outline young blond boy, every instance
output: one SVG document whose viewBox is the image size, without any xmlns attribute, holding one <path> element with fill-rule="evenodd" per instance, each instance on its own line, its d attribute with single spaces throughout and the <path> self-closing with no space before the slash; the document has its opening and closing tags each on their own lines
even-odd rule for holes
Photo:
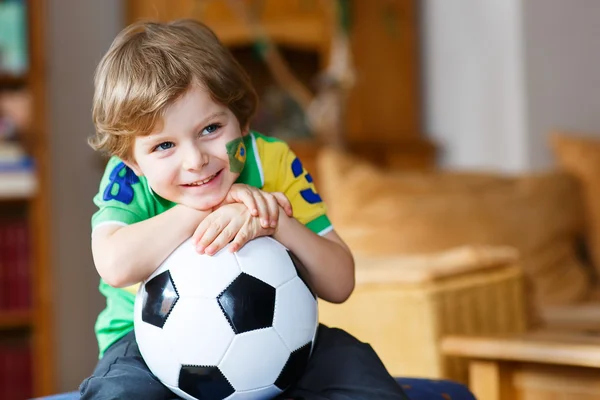
<svg viewBox="0 0 600 400">
<path fill-rule="evenodd" d="M 310 176 L 284 142 L 249 131 L 249 122 L 256 108 L 257 99 L 248 77 L 211 30 L 199 22 L 183 20 L 167 24 L 139 23 L 129 26 L 119 34 L 101 61 L 96 72 L 93 117 L 97 132 L 90 145 L 111 156 L 94 201 L 99 208 L 92 218 L 92 249 L 95 265 L 101 278 L 100 291 L 107 297 L 107 306 L 97 319 L 96 330 L 101 357 L 93 374 L 81 384 L 82 399 L 168 399 L 176 397 L 151 374 L 140 355 L 133 332 L 133 303 L 137 284 L 149 276 L 180 243 L 192 236 L 199 252 L 212 255 L 231 242 L 230 250 L 235 251 L 253 238 L 270 235 L 294 252 L 304 264 L 306 279 L 320 298 L 333 302 L 344 302 L 354 288 L 354 265 L 350 251 L 333 229 L 326 215 L 326 209 L 313 184 Z M 372 349 L 341 330 L 320 326 L 313 355 L 304 374 L 281 398 L 331 399 L 406 399 L 401 389 L 387 372 Z"/>
</svg>

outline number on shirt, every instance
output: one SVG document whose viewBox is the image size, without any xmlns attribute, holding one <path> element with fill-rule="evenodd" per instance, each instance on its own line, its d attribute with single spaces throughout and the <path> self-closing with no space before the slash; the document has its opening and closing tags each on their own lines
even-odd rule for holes
<svg viewBox="0 0 600 400">
<path fill-rule="evenodd" d="M 104 201 L 115 200 L 119 201 L 125 204 L 129 204 L 133 201 L 134 195 L 134 191 L 132 185 L 139 182 L 139 179 L 131 169 L 121 162 L 112 170 L 109 176 L 109 183 L 104 191 L 103 198 Z M 113 193 L 115 189 L 116 187 L 116 193 Z"/>
<path fill-rule="evenodd" d="M 314 204 L 322 202 L 321 196 L 310 188 L 299 191 L 303 199 L 310 204 Z M 295 178 L 297 178 L 304 173 L 304 169 L 300 160 L 296 157 L 291 165 L 291 169 L 293 174 Z M 313 179 L 309 173 L 305 173 L 304 177 L 308 183 L 312 183 Z"/>
</svg>

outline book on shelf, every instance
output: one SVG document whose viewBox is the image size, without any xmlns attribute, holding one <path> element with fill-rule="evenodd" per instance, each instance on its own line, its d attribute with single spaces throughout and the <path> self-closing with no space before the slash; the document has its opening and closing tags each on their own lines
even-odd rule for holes
<svg viewBox="0 0 600 400">
<path fill-rule="evenodd" d="M 32 356 L 29 342 L 25 339 L 5 338 L 0 338 L 0 399 L 5 400 L 20 400 L 32 398 Z"/>
<path fill-rule="evenodd" d="M 37 181 L 32 171 L 13 171 L 11 172 L 4 172 L 0 173 L 0 199 L 5 198 L 28 198 L 33 196 L 37 189 Z"/>
<path fill-rule="evenodd" d="M 30 268 L 30 239 L 28 223 L 26 218 L 13 218 L 0 220 L 0 313 L 14 311 L 28 311 L 31 307 L 31 298 L 30 281 L 31 277 Z"/>
<path fill-rule="evenodd" d="M 14 76 L 23 75 L 28 70 L 28 61 L 27 18 L 26 1 L 22 0 L 2 0 L 0 3 L 0 75 Z"/>
<path fill-rule="evenodd" d="M 27 198 L 33 196 L 37 188 L 37 180 L 35 174 L 33 159 L 25 154 L 23 150 L 16 143 L 6 142 L 0 142 L 0 198 Z"/>
<path fill-rule="evenodd" d="M 0 218 L 0 314 L 21 311 L 31 310 L 30 273 L 30 243 L 28 222 L 25 217 Z M 0 329 L 0 399 L 7 400 L 18 400 L 30 398 L 32 393 L 31 350 L 27 338 L 16 338 Z"/>
</svg>

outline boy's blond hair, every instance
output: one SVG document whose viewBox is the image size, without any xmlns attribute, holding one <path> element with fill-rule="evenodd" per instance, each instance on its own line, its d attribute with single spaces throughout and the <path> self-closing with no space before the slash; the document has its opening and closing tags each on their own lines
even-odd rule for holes
<svg viewBox="0 0 600 400">
<path fill-rule="evenodd" d="M 248 76 L 230 53 L 207 26 L 194 20 L 180 20 L 169 23 L 143 22 L 132 24 L 119 33 L 97 67 L 95 78 L 95 90 L 93 102 L 93 119 L 97 132 L 89 141 L 92 148 L 128 160 L 135 136 L 147 135 L 160 124 L 165 109 L 185 93 L 193 82 L 201 84 L 209 91 L 213 100 L 226 106 L 233 112 L 242 128 L 246 126 L 256 110 L 257 97 Z"/>
</svg>

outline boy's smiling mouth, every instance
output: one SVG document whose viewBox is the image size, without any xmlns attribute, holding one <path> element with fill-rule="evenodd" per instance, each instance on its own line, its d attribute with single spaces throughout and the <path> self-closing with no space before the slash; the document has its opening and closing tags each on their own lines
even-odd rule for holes
<svg viewBox="0 0 600 400">
<path fill-rule="evenodd" d="M 210 176 L 205 179 L 185 184 L 181 186 L 188 187 L 196 187 L 205 185 L 209 183 L 213 180 L 218 176 L 219 176 L 222 171 L 223 170 L 221 170 L 216 173 Z"/>
</svg>

